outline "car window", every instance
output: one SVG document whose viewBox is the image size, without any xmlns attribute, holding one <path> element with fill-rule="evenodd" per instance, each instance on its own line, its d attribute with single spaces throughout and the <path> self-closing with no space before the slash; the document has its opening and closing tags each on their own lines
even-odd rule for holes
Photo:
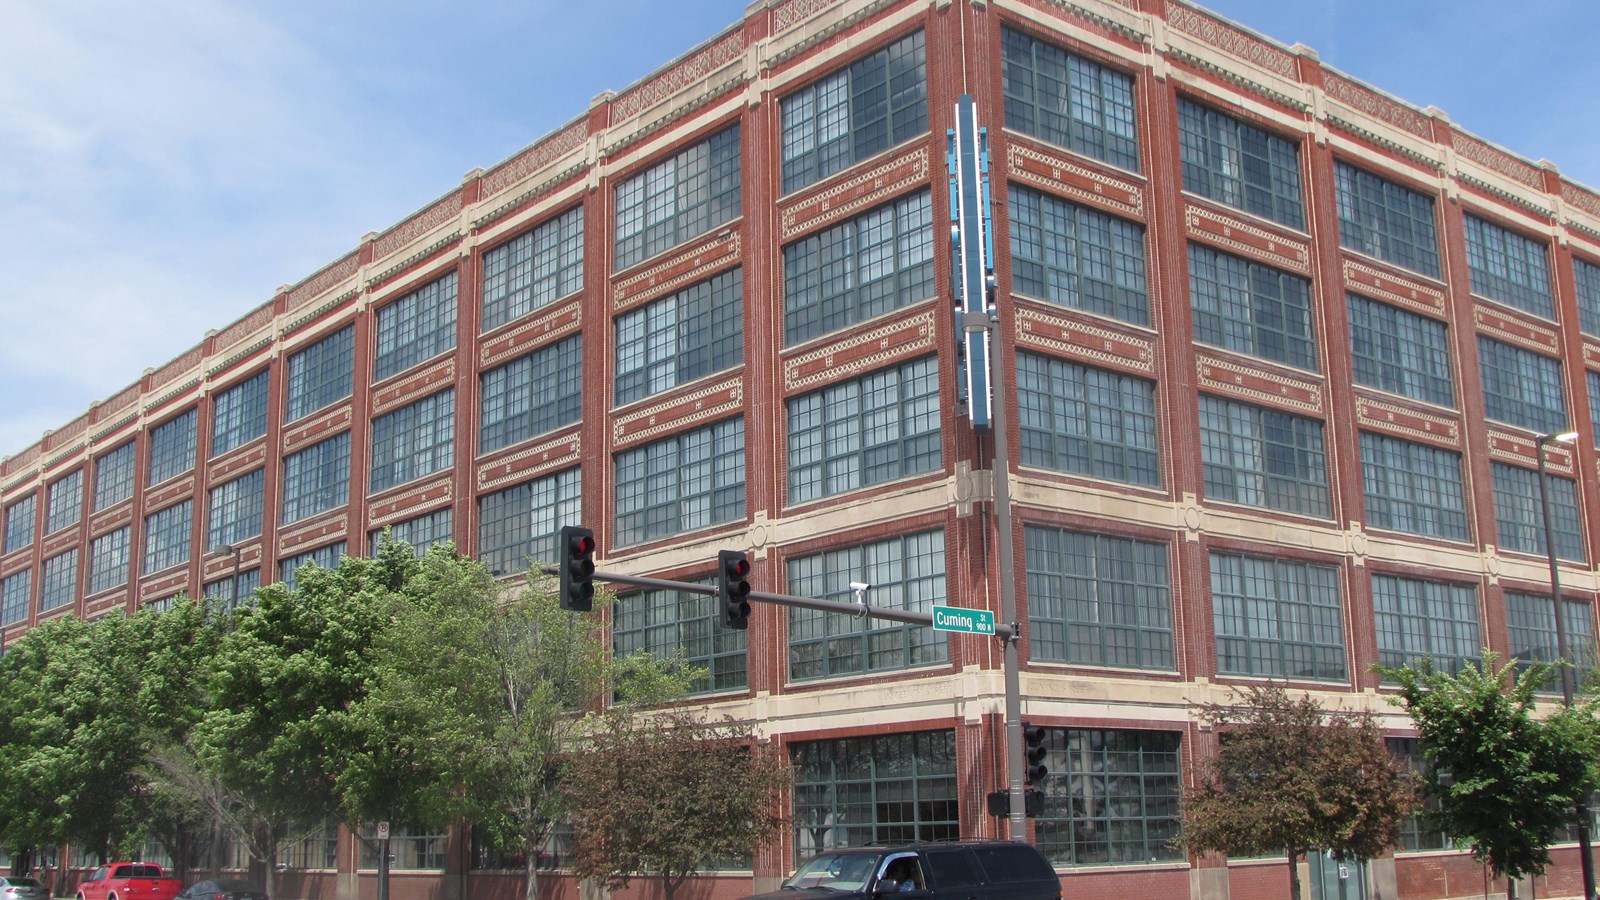
<svg viewBox="0 0 1600 900">
<path fill-rule="evenodd" d="M 1045 880 L 1057 878 L 1055 871 L 1037 850 L 1026 846 L 1010 844 L 996 844 L 987 846 L 974 847 L 973 852 L 990 882 L 999 883 Z"/>
<path fill-rule="evenodd" d="M 218 892 L 218 886 L 216 882 L 208 880 L 196 883 L 192 885 L 184 892 L 185 894 L 200 895 Z"/>
<path fill-rule="evenodd" d="M 979 884 L 981 880 L 970 856 L 965 849 L 955 849 L 928 851 L 926 856 L 933 884 L 937 888 L 942 890 Z"/>
<path fill-rule="evenodd" d="M 238 880 L 227 881 L 221 882 L 221 890 L 228 892 L 261 892 L 259 888 L 249 882 Z"/>
</svg>

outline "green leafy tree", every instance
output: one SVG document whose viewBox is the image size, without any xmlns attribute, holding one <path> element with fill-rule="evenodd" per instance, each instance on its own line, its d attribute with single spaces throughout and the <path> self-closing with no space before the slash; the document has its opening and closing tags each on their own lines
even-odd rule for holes
<svg viewBox="0 0 1600 900">
<path fill-rule="evenodd" d="M 574 757 L 566 784 L 574 814 L 576 846 L 575 874 L 603 881 L 610 891 L 626 887 L 635 876 L 657 878 L 664 898 L 672 900 L 687 879 L 718 864 L 750 859 L 760 845 L 776 836 L 786 822 L 777 811 L 791 772 L 785 755 L 756 741 L 750 728 L 730 721 L 707 721 L 699 711 L 682 708 L 658 712 L 640 712 L 624 704 L 597 718 L 597 727 Z"/>
<path fill-rule="evenodd" d="M 1287 855 L 1291 898 L 1300 899 L 1299 858 L 1311 849 L 1331 851 L 1343 858 L 1367 859 L 1380 855 L 1398 842 L 1400 822 L 1416 804 L 1408 778 L 1385 746 L 1376 720 L 1369 714 L 1328 713 L 1307 695 L 1293 700 L 1281 685 L 1250 686 L 1238 705 L 1205 705 L 1200 716 L 1222 734 L 1217 753 L 1202 764 L 1195 782 L 1185 791 L 1182 844 L 1194 852 L 1220 852 L 1238 856 Z"/>
<path fill-rule="evenodd" d="M 1439 802 L 1435 818 L 1446 833 L 1472 848 L 1473 854 L 1497 876 L 1517 879 L 1543 873 L 1549 862 L 1549 847 L 1575 820 L 1576 801 L 1596 790 L 1600 740 L 1595 713 L 1599 702 L 1592 694 L 1544 719 L 1535 717 L 1536 692 L 1555 668 L 1550 664 L 1533 664 L 1517 675 L 1512 664 L 1497 666 L 1497 656 L 1486 650 L 1482 667 L 1469 665 L 1454 675 L 1434 670 L 1430 658 L 1405 667 L 1379 670 L 1401 688 L 1392 702 L 1405 708 L 1418 727 L 1418 744 L 1431 776 L 1421 780 L 1423 793 Z"/>
</svg>

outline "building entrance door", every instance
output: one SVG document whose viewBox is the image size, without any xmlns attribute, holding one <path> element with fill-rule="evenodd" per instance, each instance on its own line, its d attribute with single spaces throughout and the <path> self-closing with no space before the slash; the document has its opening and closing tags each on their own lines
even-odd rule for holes
<svg viewBox="0 0 1600 900">
<path fill-rule="evenodd" d="M 1308 854 L 1313 900 L 1369 900 L 1367 867 L 1364 861 L 1334 859 L 1330 852 L 1313 852 Z"/>
</svg>

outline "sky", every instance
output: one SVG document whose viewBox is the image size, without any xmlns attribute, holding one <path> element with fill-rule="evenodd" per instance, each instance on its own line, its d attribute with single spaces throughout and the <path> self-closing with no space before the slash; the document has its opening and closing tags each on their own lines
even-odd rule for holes
<svg viewBox="0 0 1600 900">
<path fill-rule="evenodd" d="M 602 90 L 620 90 L 742 18 L 746 4 L 727 0 L 458 0 L 450 4 L 403 0 L 0 0 L 0 270 L 0 456 L 16 453 L 169 360 L 358 245 L 364 233 L 384 230 L 454 188 L 473 167 L 489 167 L 581 114 Z M 1600 2 L 1577 0 L 1210 0 L 1208 8 L 1287 44 L 1306 43 L 1328 64 L 1415 104 L 1445 109 L 1457 125 L 1528 157 L 1554 160 L 1566 176 L 1600 188 L 1600 54 Z"/>
</svg>

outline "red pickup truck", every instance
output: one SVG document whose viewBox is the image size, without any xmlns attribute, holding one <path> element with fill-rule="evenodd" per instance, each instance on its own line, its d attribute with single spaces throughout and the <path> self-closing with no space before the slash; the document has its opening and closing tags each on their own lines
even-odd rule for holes
<svg viewBox="0 0 1600 900">
<path fill-rule="evenodd" d="M 135 862 L 116 862 L 99 867 L 86 880 L 79 884 L 76 893 L 76 900 L 173 900 L 182 891 L 182 883 L 178 879 L 166 877 L 160 866 L 151 863 Z"/>
</svg>

